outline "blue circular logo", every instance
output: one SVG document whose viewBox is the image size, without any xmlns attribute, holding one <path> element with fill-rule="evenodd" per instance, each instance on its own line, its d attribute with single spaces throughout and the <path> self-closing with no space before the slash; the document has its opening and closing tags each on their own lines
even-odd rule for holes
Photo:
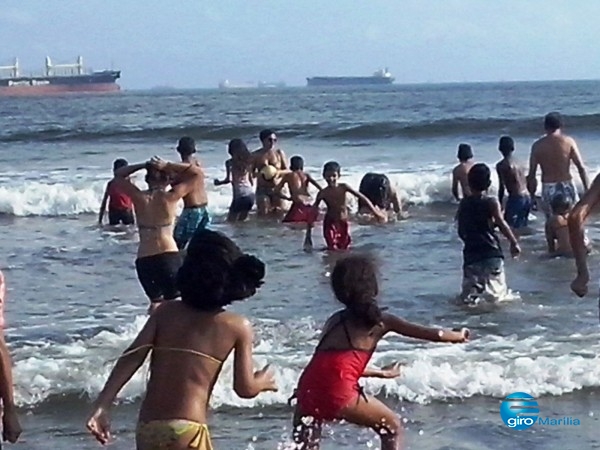
<svg viewBox="0 0 600 450">
<path fill-rule="evenodd" d="M 537 420 L 539 412 L 538 404 L 534 397 L 524 392 L 516 392 L 507 396 L 501 404 L 500 409 L 500 414 L 502 419 L 507 426 L 516 430 L 524 430 L 534 425 Z"/>
</svg>

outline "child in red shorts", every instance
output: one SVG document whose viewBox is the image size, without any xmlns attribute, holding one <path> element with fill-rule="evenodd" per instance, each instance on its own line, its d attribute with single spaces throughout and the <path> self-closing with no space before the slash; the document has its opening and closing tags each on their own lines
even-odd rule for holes
<svg viewBox="0 0 600 450">
<path fill-rule="evenodd" d="M 384 222 L 387 220 L 387 216 L 372 204 L 372 202 L 365 196 L 344 183 L 338 183 L 340 176 L 341 169 L 339 163 L 331 161 L 324 165 L 323 172 L 323 176 L 327 183 L 327 187 L 320 191 L 313 205 L 316 210 L 323 200 L 327 207 L 326 215 L 323 221 L 323 235 L 326 242 L 328 250 L 344 250 L 348 249 L 351 243 L 351 239 L 349 231 L 348 212 L 348 208 L 346 200 L 346 194 L 350 193 L 365 204 L 379 221 Z M 312 232 L 313 224 L 309 223 L 307 227 L 304 245 L 304 249 L 308 251 L 312 249 Z"/>
</svg>

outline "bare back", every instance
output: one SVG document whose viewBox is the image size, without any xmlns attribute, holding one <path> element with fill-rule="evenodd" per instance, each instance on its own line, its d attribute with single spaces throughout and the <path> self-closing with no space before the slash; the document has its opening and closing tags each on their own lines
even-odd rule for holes
<svg viewBox="0 0 600 450">
<path fill-rule="evenodd" d="M 195 310 L 182 302 L 172 302 L 161 306 L 156 312 L 156 327 L 147 392 L 140 410 L 140 421 L 146 421 L 179 418 L 205 423 L 208 404 L 213 388 L 222 369 L 222 364 L 235 347 L 237 336 L 237 328 L 246 320 L 236 314 L 225 311 L 212 313 Z"/>
<path fill-rule="evenodd" d="M 305 204 L 309 203 L 311 198 L 308 189 L 309 178 L 304 172 L 300 171 L 296 171 L 285 175 L 285 180 L 284 180 L 287 184 L 290 191 L 290 196 L 294 202 Z"/>
<path fill-rule="evenodd" d="M 176 216 L 178 200 L 173 200 L 164 189 L 158 189 L 157 190 L 143 191 L 132 197 L 134 205 L 139 231 L 140 240 L 138 250 L 138 257 L 144 257 L 167 252 L 178 251 L 176 243 L 173 237 L 173 226 Z"/>
<path fill-rule="evenodd" d="M 226 162 L 231 172 L 232 184 L 236 185 L 247 184 L 252 184 L 251 173 L 251 168 L 249 164 L 245 161 L 231 158 Z"/>
<path fill-rule="evenodd" d="M 474 163 L 474 162 L 470 160 L 465 162 L 462 162 L 456 166 L 453 170 L 453 184 L 458 183 L 461 189 L 463 197 L 470 196 L 471 192 L 468 182 L 468 174 Z"/>
<path fill-rule="evenodd" d="M 383 335 L 385 330 L 383 326 L 379 325 L 369 328 L 356 322 L 344 309 L 332 315 L 328 320 L 324 326 L 321 334 L 319 348 L 321 350 L 338 350 L 355 349 L 370 350 L 374 349 Z M 346 330 L 341 325 L 343 319 Z M 351 342 L 347 341 L 350 336 Z"/>
<path fill-rule="evenodd" d="M 527 194 L 527 186 L 525 169 L 515 160 L 511 158 L 505 158 L 497 164 L 496 168 L 501 181 L 510 195 L 513 196 L 517 196 Z"/>
<path fill-rule="evenodd" d="M 576 156 L 576 146 L 575 142 L 571 137 L 558 133 L 554 133 L 545 136 L 536 141 L 532 147 L 532 155 L 540 166 L 542 174 L 542 183 L 550 183 L 563 182 L 572 180 L 570 169 L 571 162 Z"/>
<path fill-rule="evenodd" d="M 184 207 L 189 208 L 204 206 L 208 204 L 208 198 L 205 187 L 205 177 L 204 173 L 202 169 L 200 169 L 198 175 L 193 182 L 193 187 L 188 194 L 183 197 Z M 189 161 L 184 161 L 195 165 L 199 168 L 201 168 L 200 163 L 194 158 Z M 181 181 L 177 180 L 175 184 L 177 184 Z"/>
</svg>

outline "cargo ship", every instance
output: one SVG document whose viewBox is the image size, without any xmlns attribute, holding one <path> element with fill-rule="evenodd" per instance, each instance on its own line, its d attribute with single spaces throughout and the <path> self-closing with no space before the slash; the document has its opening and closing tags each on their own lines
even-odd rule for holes
<svg viewBox="0 0 600 450">
<path fill-rule="evenodd" d="M 393 83 L 394 79 L 386 67 L 377 71 L 371 76 L 360 76 L 356 77 L 354 76 L 332 77 L 325 76 L 311 77 L 307 78 L 307 86 L 359 86 L 382 85 L 388 85 Z"/>
<path fill-rule="evenodd" d="M 117 92 L 121 87 L 115 82 L 120 76 L 120 71 L 114 70 L 97 71 L 86 73 L 83 64 L 83 59 L 80 55 L 75 64 L 53 64 L 50 58 L 46 56 L 46 61 L 44 74 L 37 76 L 25 76 L 20 73 L 19 61 L 15 58 L 13 66 L 0 66 L 0 96 L 36 96 L 73 93 L 98 93 Z"/>
</svg>

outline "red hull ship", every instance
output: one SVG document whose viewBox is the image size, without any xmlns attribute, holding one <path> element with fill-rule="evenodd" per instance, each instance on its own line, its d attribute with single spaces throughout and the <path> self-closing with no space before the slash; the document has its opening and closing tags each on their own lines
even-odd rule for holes
<svg viewBox="0 0 600 450">
<path fill-rule="evenodd" d="M 0 96 L 32 96 L 55 95 L 74 93 L 102 93 L 119 92 L 120 86 L 115 82 L 120 76 L 120 71 L 110 70 L 99 71 L 88 73 L 84 72 L 82 56 L 78 58 L 77 63 L 69 64 L 53 65 L 47 56 L 45 74 L 38 76 L 21 76 L 17 58 L 12 66 L 0 66 L 0 75 L 4 72 L 8 72 L 8 76 L 0 77 Z"/>
</svg>

